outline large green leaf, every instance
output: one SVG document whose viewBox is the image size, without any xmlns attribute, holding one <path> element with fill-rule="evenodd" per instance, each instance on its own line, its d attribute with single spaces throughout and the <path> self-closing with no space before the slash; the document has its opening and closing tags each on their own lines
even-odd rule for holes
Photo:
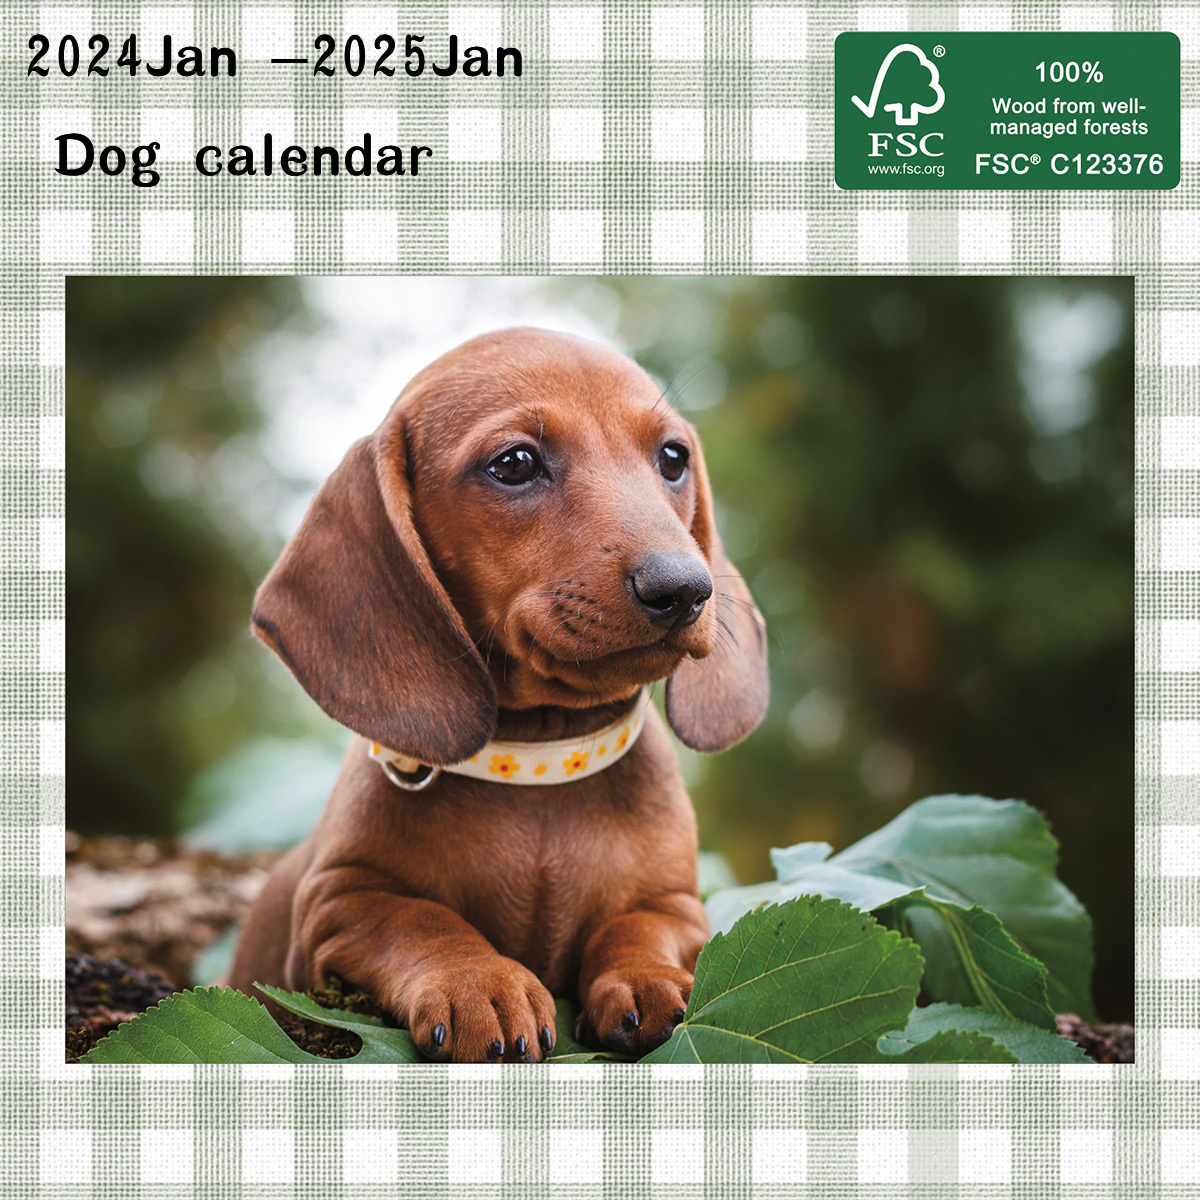
<svg viewBox="0 0 1200 1200">
<path fill-rule="evenodd" d="M 1047 1000 L 1047 971 L 1044 965 L 1021 950 L 995 915 L 976 905 L 969 909 L 917 892 L 902 912 L 911 919 L 915 908 L 924 908 L 938 916 L 942 923 L 942 932 L 952 948 L 953 962 L 966 981 L 972 999 L 989 1011 L 1006 1018 L 1022 1021 L 1050 1030 L 1056 1028 L 1055 1015 Z M 927 993 L 941 997 L 946 995 L 945 984 L 927 969 L 923 984 Z M 951 957 L 939 954 L 939 960 Z"/>
<path fill-rule="evenodd" d="M 1054 1033 L 975 1008 L 967 1008 L 952 1004 L 938 1003 L 914 1010 L 905 1029 L 887 1032 L 878 1043 L 879 1049 L 886 1054 L 902 1054 L 941 1035 L 946 1031 L 974 1031 L 985 1035 L 1004 1047 L 1021 1063 L 1054 1063 L 1089 1064 L 1093 1061 L 1074 1043 Z"/>
<path fill-rule="evenodd" d="M 211 987 L 175 993 L 99 1041 L 81 1061 L 92 1063 L 130 1062 L 141 1063 L 311 1063 L 328 1061 L 301 1050 L 278 1025 L 260 1002 L 234 989 Z M 347 1061 L 359 1063 L 405 1063 L 421 1061 L 407 1032 L 388 1027 L 376 1018 L 325 1009 L 304 995 L 263 987 L 276 1002 L 293 1013 L 356 1033 L 364 1042 L 360 1053 Z"/>
<path fill-rule="evenodd" d="M 829 843 L 801 843 L 786 849 L 772 849 L 771 857 L 777 873 L 777 880 L 716 891 L 706 899 L 706 909 L 713 932 L 727 932 L 742 915 L 761 904 L 774 904 L 803 895 L 819 895 L 839 899 L 865 912 L 876 911 L 898 900 L 908 899 L 917 894 L 911 887 L 886 878 L 838 866 L 826 860 L 833 850 Z"/>
<path fill-rule="evenodd" d="M 904 1027 L 915 1001 L 923 966 L 916 944 L 839 901 L 806 896 L 776 906 L 760 907 L 740 919 L 727 934 L 717 934 L 700 952 L 693 991 L 682 1023 L 669 1041 L 642 1060 L 648 1062 L 897 1062 L 897 1056 L 882 1056 L 876 1044 L 883 1033 Z M 910 1048 L 912 1056 L 901 1061 L 1014 1061 L 1012 1056 L 983 1034 L 953 1033 Z"/>
<path fill-rule="evenodd" d="M 706 903 L 713 929 L 724 930 L 753 906 L 805 893 L 834 897 L 876 914 L 887 923 L 906 921 L 926 960 L 925 990 L 940 999 L 968 1004 L 983 1003 L 997 1013 L 1025 1019 L 1052 1029 L 1054 1011 L 1092 1012 L 1090 993 L 1092 946 L 1090 919 L 1075 897 L 1054 875 L 1058 847 L 1043 818 L 1026 804 L 978 797 L 942 796 L 918 801 L 886 826 L 830 859 L 826 843 L 809 843 L 771 852 L 779 881 L 715 893 Z M 995 925 L 980 912 L 995 914 Z"/>
<path fill-rule="evenodd" d="M 302 1051 L 272 1019 L 263 1004 L 234 989 L 212 987 L 186 991 L 172 995 L 100 1040 L 80 1061 L 91 1063 L 288 1063 L 322 1061 Z"/>
<path fill-rule="evenodd" d="M 996 916 L 977 906 L 969 908 L 929 896 L 926 886 L 911 891 L 906 885 L 877 876 L 859 873 L 830 863 L 800 866 L 794 857 L 787 861 L 787 869 L 797 872 L 787 882 L 755 885 L 712 896 L 707 907 L 714 926 L 727 929 L 750 906 L 809 893 L 839 899 L 865 911 L 874 911 L 883 924 L 895 927 L 905 918 L 928 962 L 923 984 L 928 995 L 981 1004 L 1000 1015 L 1028 1021 L 1051 1030 L 1056 1020 L 1047 1000 L 1047 969 L 1015 943 Z"/>
<path fill-rule="evenodd" d="M 843 863 L 898 859 L 906 862 L 953 857 L 979 859 L 998 855 L 1024 862 L 1045 874 L 1053 874 L 1057 865 L 1057 845 L 1043 817 L 1029 805 L 1019 800 L 997 800 L 976 795 L 949 794 L 922 798 L 907 807 L 891 821 L 833 857 Z"/>
<path fill-rule="evenodd" d="M 1046 966 L 1048 1002 L 1053 1011 L 1073 1011 L 1093 1018 L 1090 987 L 1093 958 L 1091 921 L 1081 903 L 1056 877 L 1058 846 L 1043 816 L 1024 802 L 952 795 L 932 797 L 914 803 L 891 822 L 829 860 L 833 864 L 888 879 L 913 889 L 926 886 L 930 897 L 969 909 L 976 906 L 995 914 L 1019 949 Z M 974 992 L 940 939 L 948 935 L 917 918 L 913 928 L 929 963 L 927 986 L 942 999 L 972 1003 Z"/>
</svg>

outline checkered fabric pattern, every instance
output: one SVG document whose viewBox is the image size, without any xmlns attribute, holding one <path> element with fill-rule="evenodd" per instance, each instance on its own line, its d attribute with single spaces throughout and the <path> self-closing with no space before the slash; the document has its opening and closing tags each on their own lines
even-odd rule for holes
<svg viewBox="0 0 1200 1200">
<path fill-rule="evenodd" d="M 1200 225 L 1200 5 L 1137 3 L 870 3 L 725 0 L 372 4 L 94 1 L 91 5 L 6 3 L 0 11 L 4 239 L 2 572 L 1 989 L 3 1193 L 23 1197 L 662 1196 L 1061 1197 L 1200 1196 Z M 1134 1067 L 355 1067 L 66 1067 L 62 1062 L 64 739 L 64 275 L 73 273 L 582 272 L 1116 273 L 1137 275 L 1137 975 L 1138 1064 Z M 1183 43 L 1183 184 L 1174 192 L 842 193 L 833 188 L 832 39 L 843 29 L 1173 29 Z M 526 55 L 522 80 L 322 79 L 265 60 L 310 51 L 315 34 L 425 31 L 431 44 L 453 28 L 469 43 L 519 45 Z M 201 179 L 187 162 L 199 145 L 252 141 L 266 130 L 307 145 L 359 138 L 430 144 L 436 153 L 419 179 Z M 25 78 L 28 36 L 138 31 L 142 38 L 235 46 L 240 72 L 234 81 Z M 162 184 L 139 190 L 125 178 L 62 179 L 51 170 L 55 134 L 87 131 L 102 145 L 161 141 Z"/>
</svg>

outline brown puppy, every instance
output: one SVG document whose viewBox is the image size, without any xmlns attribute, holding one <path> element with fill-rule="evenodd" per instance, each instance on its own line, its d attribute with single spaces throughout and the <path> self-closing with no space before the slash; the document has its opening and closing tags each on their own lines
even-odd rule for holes
<svg viewBox="0 0 1200 1200">
<path fill-rule="evenodd" d="M 377 996 L 433 1059 L 534 1061 L 553 1046 L 554 995 L 579 995 L 584 1038 L 641 1054 L 666 1039 L 682 1015 L 708 924 L 697 894 L 695 818 L 662 723 L 651 707 L 644 731 L 624 756 L 596 774 L 543 787 L 441 773 L 425 791 L 402 791 L 367 754 L 371 741 L 437 767 L 464 762 L 494 738 L 527 743 L 584 736 L 631 712 L 643 685 L 666 677 L 666 716 L 683 743 L 702 751 L 719 751 L 746 737 L 766 712 L 767 676 L 762 619 L 718 540 L 698 437 L 640 368 L 614 351 L 565 335 L 520 328 L 476 338 L 434 362 L 409 383 L 375 434 L 355 444 L 323 488 L 254 600 L 253 627 L 325 712 L 355 732 L 327 810 L 312 835 L 277 864 L 245 924 L 232 973 L 233 985 L 251 993 L 254 980 L 293 988 L 320 987 L 331 972 Z"/>
</svg>

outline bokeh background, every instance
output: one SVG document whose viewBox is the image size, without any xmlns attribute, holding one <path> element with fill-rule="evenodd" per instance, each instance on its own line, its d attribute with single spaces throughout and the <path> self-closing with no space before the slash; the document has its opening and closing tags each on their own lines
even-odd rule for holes
<svg viewBox="0 0 1200 1200">
<path fill-rule="evenodd" d="M 1133 281 L 1124 279 L 880 278 L 255 279 L 69 278 L 67 289 L 67 825 L 81 834 L 159 835 L 221 854 L 283 847 L 305 836 L 324 804 L 348 734 L 324 717 L 248 630 L 251 593 L 348 444 L 373 428 L 414 371 L 470 335 L 510 324 L 537 324 L 594 337 L 626 350 L 653 373 L 703 436 L 724 541 L 766 614 L 771 638 L 772 705 L 764 727 L 734 751 L 709 760 L 680 749 L 706 849 L 722 853 L 741 883 L 769 876 L 768 848 L 813 839 L 845 847 L 923 795 L 954 791 L 1026 799 L 1047 813 L 1062 844 L 1061 872 L 1096 920 L 1096 1007 L 1107 1020 L 1132 1019 L 1133 653 Z"/>
</svg>

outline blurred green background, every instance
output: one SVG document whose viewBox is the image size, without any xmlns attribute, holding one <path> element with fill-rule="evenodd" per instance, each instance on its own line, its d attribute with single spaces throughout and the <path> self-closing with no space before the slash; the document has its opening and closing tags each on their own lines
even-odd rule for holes
<svg viewBox="0 0 1200 1200">
<path fill-rule="evenodd" d="M 439 353 L 482 330 L 528 322 L 573 331 L 621 346 L 658 377 L 703 437 L 725 542 L 769 620 L 773 695 L 766 724 L 740 748 L 710 760 L 681 750 L 706 849 L 722 851 L 743 883 L 769 876 L 768 847 L 821 839 L 843 848 L 922 795 L 954 791 L 1026 799 L 1047 813 L 1062 844 L 1062 874 L 1097 922 L 1096 1004 L 1106 1019 L 1132 1018 L 1133 413 L 1132 280 L 1114 279 L 892 278 L 629 279 L 71 278 L 67 283 L 68 824 L 78 832 L 176 833 L 192 844 L 232 850 L 287 845 L 307 833 L 324 803 L 347 735 L 310 704 L 286 671 L 248 635 L 250 597 L 318 486 L 354 439 L 374 428 L 409 376 Z"/>
</svg>

